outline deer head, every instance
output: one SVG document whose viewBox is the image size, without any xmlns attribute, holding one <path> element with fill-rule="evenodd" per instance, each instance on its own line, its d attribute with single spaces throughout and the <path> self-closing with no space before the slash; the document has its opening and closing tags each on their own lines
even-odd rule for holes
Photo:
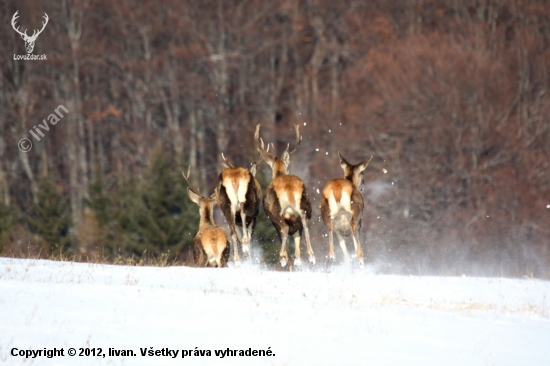
<svg viewBox="0 0 550 366">
<path fill-rule="evenodd" d="M 370 161 L 372 160 L 373 156 L 356 165 L 353 165 L 347 162 L 345 158 L 338 152 L 340 160 L 340 164 L 344 172 L 344 177 L 353 183 L 358 190 L 362 191 L 363 181 L 363 172 L 367 167 Z"/>
<path fill-rule="evenodd" d="M 200 225 L 205 224 L 209 224 L 214 225 L 213 218 L 213 208 L 216 202 L 216 197 L 215 193 L 209 197 L 205 197 L 200 193 L 200 189 L 193 188 L 189 181 L 190 171 L 190 166 L 188 169 L 187 176 L 182 170 L 182 174 L 188 185 L 187 191 L 190 199 L 200 207 L 200 213 L 201 221 Z"/>
<path fill-rule="evenodd" d="M 299 132 L 299 125 L 295 125 L 296 137 L 295 148 L 289 152 L 290 144 L 287 144 L 287 148 L 285 150 L 282 154 L 280 159 L 274 155 L 269 152 L 269 143 L 266 150 L 263 140 L 259 136 L 260 129 L 260 125 L 258 123 L 255 133 L 254 137 L 258 151 L 259 151 L 261 156 L 268 164 L 272 169 L 273 173 L 273 177 L 283 174 L 288 174 L 289 169 L 290 165 L 290 157 L 297 151 L 302 140 L 302 136 Z M 271 144 L 273 151 L 275 150 L 274 146 L 275 145 Z"/>
<path fill-rule="evenodd" d="M 13 28 L 17 33 L 21 35 L 21 36 L 25 42 L 26 53 L 32 53 L 34 48 L 35 42 L 38 36 L 44 29 L 47 24 L 49 19 L 47 14 L 45 13 L 44 17 L 45 21 L 41 30 L 34 30 L 32 36 L 27 36 L 27 29 L 23 32 L 19 31 L 19 25 L 16 29 L 16 20 L 19 16 L 18 15 L 18 11 L 16 11 L 12 18 L 11 24 Z"/>
</svg>

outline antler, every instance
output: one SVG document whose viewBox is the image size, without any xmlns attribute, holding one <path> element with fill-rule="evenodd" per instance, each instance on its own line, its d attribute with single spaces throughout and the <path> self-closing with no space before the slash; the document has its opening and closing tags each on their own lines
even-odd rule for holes
<svg viewBox="0 0 550 366">
<path fill-rule="evenodd" d="M 19 29 L 20 26 L 16 27 L 18 28 L 15 27 L 16 23 L 16 19 L 20 16 L 18 16 L 18 9 L 14 15 L 13 15 L 11 23 L 13 29 L 22 36 L 24 36 L 28 38 L 28 36 L 26 33 L 26 29 L 24 33 L 20 32 Z"/>
<path fill-rule="evenodd" d="M 295 153 L 297 151 L 302 140 L 302 135 L 300 135 L 299 130 L 299 124 L 295 125 L 296 134 L 296 138 L 295 147 L 293 151 L 289 152 L 289 155 L 291 155 Z M 288 151 L 290 146 L 289 142 L 285 151 Z"/>
<path fill-rule="evenodd" d="M 45 12 L 45 15 L 43 16 L 45 20 L 45 22 L 42 22 L 43 26 L 41 30 L 40 31 L 34 30 L 33 35 L 30 37 L 29 38 L 33 39 L 37 38 L 40 33 L 44 30 L 48 22 L 49 18 L 47 14 Z"/>
<path fill-rule="evenodd" d="M 262 154 L 260 154 L 259 159 L 256 161 L 251 164 L 259 165 L 263 160 L 265 160 Z M 267 148 L 265 151 L 268 153 L 269 153 L 269 144 Z"/>
<path fill-rule="evenodd" d="M 234 165 L 225 158 L 227 157 L 225 157 L 223 152 L 222 151 L 221 155 L 224 163 L 230 168 L 234 168 Z"/>
<path fill-rule="evenodd" d="M 202 196 L 201 192 L 200 194 L 200 189 L 196 189 L 192 187 L 191 183 L 189 181 L 190 171 L 190 167 L 189 165 L 187 176 L 182 170 L 182 174 L 187 183 L 190 190 L 194 192 L 194 193 L 199 195 Z"/>
<path fill-rule="evenodd" d="M 16 11 L 12 18 L 11 24 L 14 30 L 22 36 L 27 40 L 35 40 L 38 36 L 45 28 L 49 20 L 47 13 L 43 16 L 46 22 L 42 22 L 43 26 L 41 30 L 34 30 L 33 34 L 32 36 L 28 36 L 26 32 L 27 30 L 26 28 L 25 32 L 18 31 L 20 26 L 19 25 L 16 29 L 16 20 L 19 16 L 18 15 L 18 11 Z"/>
<path fill-rule="evenodd" d="M 260 125 L 259 123 L 256 128 L 255 134 L 254 137 L 256 145 L 261 155 L 267 162 L 269 158 L 269 160 L 273 160 L 276 158 L 273 154 L 269 153 L 269 144 L 267 145 L 267 149 L 265 149 L 265 146 L 263 140 L 259 137 Z M 274 150 L 274 145 L 273 148 Z"/>
</svg>

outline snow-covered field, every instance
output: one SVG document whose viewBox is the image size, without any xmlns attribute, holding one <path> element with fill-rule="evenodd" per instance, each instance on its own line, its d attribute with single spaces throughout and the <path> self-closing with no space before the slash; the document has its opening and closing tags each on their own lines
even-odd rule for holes
<svg viewBox="0 0 550 366">
<path fill-rule="evenodd" d="M 237 269 L 199 269 L 183 267 L 151 268 L 0 258 L 0 365 L 149 365 L 153 364 L 276 365 L 550 365 L 550 282 L 530 279 L 447 277 L 416 277 L 377 275 L 367 268 L 360 272 L 339 266 L 330 273 L 308 271 L 289 273 L 266 271 L 253 266 Z M 48 350 L 63 348 L 64 356 L 28 358 L 11 355 L 30 350 Z M 270 356 L 227 356 L 227 348 L 233 350 L 272 351 Z M 141 349 L 167 350 L 178 351 L 176 359 L 165 356 L 141 356 Z M 109 348 L 134 351 L 135 356 L 108 356 Z M 100 351 L 107 356 L 78 356 L 81 347 L 91 353 Z M 194 356 L 195 351 L 209 352 L 213 355 Z M 77 351 L 76 357 L 66 354 L 71 347 Z M 224 350 L 226 357 L 216 356 L 216 350 Z M 188 354 L 182 359 L 183 349 Z"/>
</svg>

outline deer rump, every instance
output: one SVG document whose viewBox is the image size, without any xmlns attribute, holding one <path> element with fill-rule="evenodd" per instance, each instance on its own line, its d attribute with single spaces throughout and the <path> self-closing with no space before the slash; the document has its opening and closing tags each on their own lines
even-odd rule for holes
<svg viewBox="0 0 550 366">
<path fill-rule="evenodd" d="M 292 235 L 299 231 L 302 232 L 303 228 L 301 219 L 300 210 L 306 214 L 306 218 L 310 221 L 312 214 L 311 206 L 304 183 L 298 177 L 291 175 L 283 175 L 275 178 L 267 189 L 265 195 L 263 202 L 264 210 L 272 223 L 276 227 L 279 238 L 281 235 L 281 223 L 284 222 L 289 227 L 288 236 Z"/>
<path fill-rule="evenodd" d="M 226 267 L 229 256 L 229 244 L 224 229 L 218 226 L 210 227 L 201 230 L 193 242 L 193 255 L 195 263 L 199 266 L 204 267 Z"/>
<path fill-rule="evenodd" d="M 222 172 L 219 177 L 217 191 L 218 204 L 222 211 L 226 219 L 232 216 L 232 207 L 234 207 L 235 216 L 234 217 L 235 224 L 241 228 L 243 225 L 240 213 L 243 211 L 246 217 L 246 227 L 252 224 L 251 230 L 254 231 L 256 221 L 256 217 L 259 211 L 259 202 L 262 200 L 258 193 L 261 195 L 261 189 L 256 188 L 256 181 L 253 175 L 247 170 L 243 168 L 235 168 L 238 174 L 228 176 L 226 171 Z"/>
<path fill-rule="evenodd" d="M 362 215 L 364 204 L 363 198 L 359 191 L 354 187 L 352 183 L 345 179 L 335 179 L 327 184 L 323 191 L 321 206 L 322 217 L 325 224 L 330 227 L 340 235 L 346 237 L 350 236 L 352 232 L 351 228 L 352 220 L 357 220 L 358 228 L 360 228 Z"/>
</svg>

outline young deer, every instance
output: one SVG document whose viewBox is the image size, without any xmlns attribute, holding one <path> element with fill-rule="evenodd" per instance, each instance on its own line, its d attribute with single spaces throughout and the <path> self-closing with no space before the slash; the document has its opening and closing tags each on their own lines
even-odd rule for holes
<svg viewBox="0 0 550 366">
<path fill-rule="evenodd" d="M 229 226 L 231 234 L 233 257 L 236 264 L 240 262 L 238 245 L 238 241 L 241 242 L 243 254 L 250 253 L 250 245 L 251 239 L 256 223 L 256 218 L 259 212 L 259 208 L 262 197 L 262 191 L 258 182 L 255 178 L 256 172 L 257 162 L 252 163 L 250 170 L 240 167 L 234 167 L 225 157 L 222 152 L 223 164 L 223 170 L 219 176 L 216 191 L 217 202 L 223 213 Z M 237 231 L 235 226 L 242 227 L 242 233 Z"/>
<path fill-rule="evenodd" d="M 295 125 L 296 133 L 296 145 L 293 151 L 289 152 L 289 144 L 279 159 L 264 148 L 263 140 L 259 137 L 260 125 L 257 125 L 255 136 L 256 145 L 262 157 L 270 166 L 272 170 L 272 181 L 266 190 L 263 200 L 264 210 L 277 231 L 281 243 L 280 258 L 281 267 L 285 267 L 288 262 L 288 255 L 286 249 L 287 240 L 289 236 L 293 237 L 295 245 L 295 256 L 294 265 L 301 266 L 300 245 L 302 231 L 305 232 L 306 243 L 310 262 L 315 265 L 315 259 L 309 236 L 308 223 L 312 213 L 311 204 L 303 181 L 295 175 L 288 175 L 291 155 L 296 152 L 301 142 L 302 138 L 299 132 L 299 126 Z"/>
<path fill-rule="evenodd" d="M 188 179 L 190 174 L 190 166 L 186 175 L 182 172 L 183 177 L 187 181 L 188 185 L 187 191 L 191 201 L 195 202 L 199 207 L 200 217 L 199 229 L 193 241 L 193 255 L 195 263 L 201 267 L 226 267 L 229 255 L 229 242 L 224 229 L 214 223 L 213 216 L 213 207 L 215 203 L 215 194 L 207 198 L 201 195 L 200 190 L 192 188 Z"/>
<path fill-rule="evenodd" d="M 358 237 L 358 231 L 361 226 L 361 222 L 364 205 L 363 197 L 360 192 L 363 184 L 363 172 L 371 161 L 372 157 L 356 165 L 349 164 L 338 151 L 340 159 L 340 164 L 344 172 L 344 179 L 335 179 L 328 182 L 325 186 L 322 192 L 321 203 L 321 214 L 324 222 L 329 229 L 329 259 L 334 262 L 335 258 L 333 240 L 333 234 L 335 230 L 346 261 L 346 262 L 351 263 L 350 257 L 347 251 L 344 237 L 348 237 L 351 232 L 355 248 L 355 255 L 362 266 L 364 262 L 362 249 Z"/>
</svg>

